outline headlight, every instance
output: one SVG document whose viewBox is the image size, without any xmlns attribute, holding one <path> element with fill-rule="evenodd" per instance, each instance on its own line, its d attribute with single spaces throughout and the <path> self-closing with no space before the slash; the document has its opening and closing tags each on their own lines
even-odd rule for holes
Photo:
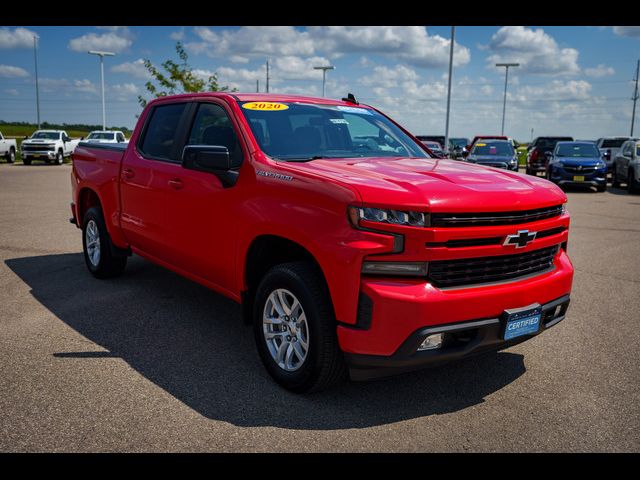
<svg viewBox="0 0 640 480">
<path fill-rule="evenodd" d="M 596 164 L 596 168 L 598 169 L 602 169 L 606 168 L 606 163 L 604 162 L 599 162 Z"/>
<path fill-rule="evenodd" d="M 350 206 L 348 210 L 349 219 L 354 226 L 359 226 L 361 220 L 394 225 L 422 227 L 429 226 L 429 215 L 421 212 L 409 211 L 404 211 L 388 209 L 368 208 L 363 208 Z"/>
</svg>

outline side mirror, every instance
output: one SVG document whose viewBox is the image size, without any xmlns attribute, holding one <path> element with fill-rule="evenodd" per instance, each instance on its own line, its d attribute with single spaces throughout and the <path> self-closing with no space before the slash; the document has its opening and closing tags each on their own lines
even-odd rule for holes
<svg viewBox="0 0 640 480">
<path fill-rule="evenodd" d="M 224 187 L 234 186 L 240 173 L 231 169 L 231 162 L 228 149 L 224 146 L 196 145 L 188 145 L 184 147 L 182 158 L 182 168 L 214 174 L 219 178 Z"/>
<path fill-rule="evenodd" d="M 604 152 L 603 155 L 602 155 L 605 160 L 610 160 L 611 156 L 611 150 L 608 150 Z"/>
</svg>

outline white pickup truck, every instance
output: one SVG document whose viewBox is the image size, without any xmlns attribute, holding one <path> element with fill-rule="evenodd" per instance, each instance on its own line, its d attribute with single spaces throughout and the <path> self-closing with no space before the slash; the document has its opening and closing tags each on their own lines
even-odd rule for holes
<svg viewBox="0 0 640 480">
<path fill-rule="evenodd" d="M 15 161 L 17 148 L 16 145 L 16 140 L 12 139 L 5 139 L 2 133 L 0 131 L 0 156 L 4 156 L 8 163 L 14 163 Z"/>
<path fill-rule="evenodd" d="M 112 130 L 107 130 L 103 131 L 92 131 L 87 137 L 84 141 L 91 143 L 126 143 L 127 141 L 125 136 L 122 131 Z"/>
<path fill-rule="evenodd" d="M 80 140 L 72 140 L 65 131 L 59 130 L 37 130 L 30 138 L 23 141 L 21 145 L 21 153 L 23 161 L 25 165 L 30 165 L 33 159 L 41 159 L 48 163 L 52 161 L 56 164 L 61 165 L 65 157 L 69 157 L 74 151 Z"/>
</svg>

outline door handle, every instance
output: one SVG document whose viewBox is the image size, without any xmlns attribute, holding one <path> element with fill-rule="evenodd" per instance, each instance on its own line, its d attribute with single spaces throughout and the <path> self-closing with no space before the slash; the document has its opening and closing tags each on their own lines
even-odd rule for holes
<svg viewBox="0 0 640 480">
<path fill-rule="evenodd" d="M 183 188 L 183 183 L 180 179 L 176 178 L 168 181 L 169 186 L 170 186 L 175 189 L 178 190 Z"/>
<path fill-rule="evenodd" d="M 124 170 L 123 168 L 122 174 L 125 178 L 130 179 L 134 177 L 135 176 L 135 172 L 131 169 L 125 168 Z"/>
</svg>

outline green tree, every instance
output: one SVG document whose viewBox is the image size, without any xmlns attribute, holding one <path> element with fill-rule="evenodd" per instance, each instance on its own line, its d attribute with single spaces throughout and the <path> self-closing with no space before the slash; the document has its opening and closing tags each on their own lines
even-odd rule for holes
<svg viewBox="0 0 640 480">
<path fill-rule="evenodd" d="M 181 42 L 177 41 L 175 49 L 181 62 L 180 64 L 170 59 L 160 64 L 164 72 L 159 69 L 148 59 L 144 59 L 144 65 L 154 79 L 146 82 L 145 86 L 150 95 L 155 98 L 168 95 L 192 92 L 215 91 L 229 91 L 227 86 L 219 87 L 216 74 L 211 75 L 206 80 L 194 74 L 193 70 L 188 64 L 188 55 Z M 147 103 L 147 99 L 139 95 L 138 100 L 139 104 L 144 108 Z"/>
</svg>

